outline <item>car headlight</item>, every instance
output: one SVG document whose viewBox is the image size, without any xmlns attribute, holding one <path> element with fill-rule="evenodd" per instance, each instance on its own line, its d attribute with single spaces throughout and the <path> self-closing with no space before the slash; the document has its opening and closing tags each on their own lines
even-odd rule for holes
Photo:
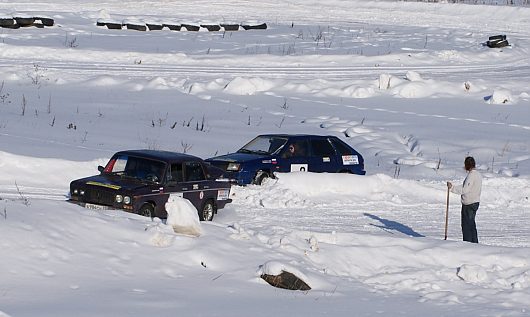
<svg viewBox="0 0 530 317">
<path fill-rule="evenodd" d="M 230 171 L 239 171 L 241 166 L 239 163 L 229 163 L 227 167 L 227 170 Z"/>
<path fill-rule="evenodd" d="M 116 195 L 115 200 L 117 203 L 122 203 L 123 201 L 123 196 L 121 195 Z"/>
<path fill-rule="evenodd" d="M 128 204 L 127 205 L 131 203 L 131 198 L 128 196 L 124 196 L 123 200 L 124 204 Z"/>
<path fill-rule="evenodd" d="M 79 191 L 78 193 L 78 189 L 73 189 L 72 193 L 75 195 L 78 195 Z"/>
<path fill-rule="evenodd" d="M 79 193 L 80 195 L 84 195 L 85 193 L 85 191 L 84 190 L 80 190 Z"/>
</svg>

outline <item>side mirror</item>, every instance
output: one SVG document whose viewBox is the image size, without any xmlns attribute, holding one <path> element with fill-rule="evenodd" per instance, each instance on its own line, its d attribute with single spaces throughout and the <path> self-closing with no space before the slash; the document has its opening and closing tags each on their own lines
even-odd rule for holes
<svg viewBox="0 0 530 317">
<path fill-rule="evenodd" d="M 98 171 L 102 173 L 103 172 L 105 168 L 102 166 L 98 166 Z"/>
</svg>

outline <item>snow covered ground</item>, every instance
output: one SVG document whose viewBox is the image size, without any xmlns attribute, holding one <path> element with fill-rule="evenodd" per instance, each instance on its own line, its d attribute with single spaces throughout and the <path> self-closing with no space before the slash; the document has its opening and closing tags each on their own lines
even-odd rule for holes
<svg viewBox="0 0 530 317">
<path fill-rule="evenodd" d="M 382 1 L 202 1 L 34 1 L 0 1 L 0 17 L 35 16 L 55 18 L 55 26 L 40 28 L 0 29 L 0 316 L 270 316 L 528 316 L 530 309 L 530 185 L 530 7 L 518 7 Z M 183 151 L 205 158 L 234 151 L 259 133 L 308 133 L 337 135 L 364 154 L 367 176 L 299 173 L 280 175 L 261 186 L 233 187 L 232 202 L 209 223 L 200 223 L 200 237 L 175 234 L 171 225 L 122 212 L 95 212 L 65 202 L 70 180 L 92 175 L 117 150 L 143 148 Z M 466 155 L 473 155 L 484 178 L 482 199 L 477 218 L 480 245 L 461 242 L 459 197 L 451 195 L 448 240 L 444 241 L 446 181 L 461 182 L 465 176 L 462 166 Z M 268 29 L 227 32 L 109 30 L 95 25 L 100 20 L 186 23 L 268 23 Z M 259 278 L 259 273 L 284 267 L 303 275 L 312 290 L 305 292 L 274 289 Z M 511 46 L 492 50 L 483 45 L 489 36 L 505 33 Z"/>
</svg>

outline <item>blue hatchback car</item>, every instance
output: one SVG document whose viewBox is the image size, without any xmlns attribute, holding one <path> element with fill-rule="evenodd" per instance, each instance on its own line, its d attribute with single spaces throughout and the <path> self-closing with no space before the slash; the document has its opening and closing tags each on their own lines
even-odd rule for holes
<svg viewBox="0 0 530 317">
<path fill-rule="evenodd" d="M 363 157 L 353 148 L 335 136 L 303 135 L 272 134 L 258 136 L 236 152 L 207 159 L 207 162 L 225 171 L 225 176 L 236 181 L 238 185 L 253 184 L 261 184 L 265 178 L 274 177 L 274 172 L 285 172 L 302 171 L 317 172 L 365 174 Z"/>
</svg>

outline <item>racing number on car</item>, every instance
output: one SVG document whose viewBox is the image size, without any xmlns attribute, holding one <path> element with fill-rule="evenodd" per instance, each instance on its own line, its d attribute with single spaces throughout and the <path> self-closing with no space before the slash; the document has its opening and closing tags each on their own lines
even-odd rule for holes
<svg viewBox="0 0 530 317">
<path fill-rule="evenodd" d="M 293 172 L 299 171 L 302 172 L 306 172 L 308 168 L 308 164 L 291 164 L 291 166 L 290 171 Z"/>
</svg>

